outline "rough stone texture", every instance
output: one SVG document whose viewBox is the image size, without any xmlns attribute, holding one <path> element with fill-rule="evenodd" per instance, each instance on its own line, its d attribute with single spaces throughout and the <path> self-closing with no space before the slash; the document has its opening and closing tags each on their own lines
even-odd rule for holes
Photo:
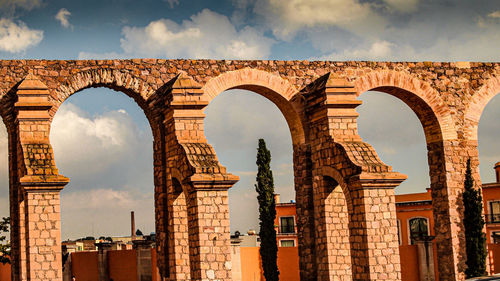
<svg viewBox="0 0 500 281">
<path fill-rule="evenodd" d="M 477 128 L 480 116 L 488 101 L 500 91 L 500 63 L 394 62 L 246 61 L 134 59 L 129 60 L 48 61 L 22 60 L 0 62 L 0 111 L 9 135 L 10 205 L 12 222 L 13 280 L 36 280 L 41 277 L 56 280 L 61 276 L 60 268 L 42 265 L 46 258 L 58 259 L 59 235 L 59 203 L 54 196 L 69 180 L 58 173 L 48 137 L 52 118 L 61 104 L 71 95 L 88 87 L 107 87 L 127 94 L 143 109 L 153 131 L 155 203 L 158 261 L 163 277 L 172 280 L 228 280 L 230 264 L 227 191 L 237 180 L 218 161 L 213 149 L 206 141 L 203 129 L 203 109 L 219 94 L 228 89 L 244 89 L 251 90 L 269 99 L 281 110 L 289 126 L 293 143 L 299 238 L 301 280 L 400 280 L 400 274 L 394 206 L 394 188 L 406 177 L 395 172 L 379 159 L 374 149 L 360 138 L 357 131 L 356 108 L 361 102 L 355 98 L 367 90 L 381 91 L 399 98 L 413 110 L 421 122 L 426 136 L 438 250 L 438 268 L 442 280 L 463 280 L 465 267 L 463 224 L 463 207 L 460 199 L 466 159 L 471 157 L 476 184 L 480 186 L 478 169 Z M 35 232 L 29 226 L 39 219 L 29 208 L 41 203 L 29 198 L 49 194 L 53 199 L 48 199 L 46 225 L 35 230 L 54 232 L 44 241 L 54 246 L 52 253 L 36 253 L 41 244 L 30 239 Z M 341 248 L 332 247 L 333 242 L 341 243 Z M 349 232 L 349 244 L 343 235 Z M 341 212 L 331 213 L 338 207 Z M 189 218 L 181 219 L 186 212 Z"/>
</svg>

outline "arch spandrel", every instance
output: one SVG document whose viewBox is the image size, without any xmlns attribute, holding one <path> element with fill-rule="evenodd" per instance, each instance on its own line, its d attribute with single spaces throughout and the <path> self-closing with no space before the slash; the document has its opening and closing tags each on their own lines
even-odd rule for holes
<svg viewBox="0 0 500 281">
<path fill-rule="evenodd" d="M 455 124 L 453 120 L 451 112 L 437 90 L 428 83 L 411 75 L 401 71 L 387 70 L 373 71 L 365 75 L 355 78 L 353 82 L 357 91 L 358 96 L 367 91 L 371 90 L 384 92 L 400 99 L 408 105 L 413 110 L 420 120 L 425 132 L 427 143 L 446 140 L 455 140 L 458 138 Z"/>
<path fill-rule="evenodd" d="M 235 89 L 240 89 L 252 91 L 265 97 L 274 103 L 280 110 L 284 116 L 288 124 L 292 137 L 293 145 L 298 144 L 305 143 L 304 125 L 301 119 L 300 114 L 291 100 L 299 91 L 287 80 L 279 76 L 266 71 L 255 69 L 245 68 L 239 70 L 229 71 L 209 80 L 202 88 L 206 101 L 211 102 L 217 96 L 226 90 Z"/>
<path fill-rule="evenodd" d="M 487 105 L 496 95 L 500 93 L 500 72 L 495 75 L 491 76 L 478 91 L 474 93 L 470 102 L 466 108 L 465 113 L 465 137 L 467 140 L 478 141 L 478 125 L 482 114 L 484 110 Z"/>
</svg>

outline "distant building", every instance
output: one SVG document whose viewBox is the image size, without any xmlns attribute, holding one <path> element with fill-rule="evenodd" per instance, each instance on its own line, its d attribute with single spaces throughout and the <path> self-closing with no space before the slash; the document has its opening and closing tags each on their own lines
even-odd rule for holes
<svg viewBox="0 0 500 281">
<path fill-rule="evenodd" d="M 287 203 L 280 203 L 280 194 L 275 194 L 276 210 L 275 229 L 276 227 L 277 242 L 279 247 L 297 247 L 298 245 L 296 223 L 296 205 L 294 201 L 291 201 Z"/>
</svg>

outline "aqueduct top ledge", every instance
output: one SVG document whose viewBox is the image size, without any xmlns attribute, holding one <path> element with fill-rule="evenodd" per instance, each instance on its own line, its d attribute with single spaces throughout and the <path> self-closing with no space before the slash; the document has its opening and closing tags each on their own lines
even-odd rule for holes
<svg viewBox="0 0 500 281">
<path fill-rule="evenodd" d="M 222 91 L 234 88 L 249 89 L 264 95 L 275 96 L 274 102 L 288 101 L 301 89 L 322 75 L 331 72 L 348 79 L 355 85 L 359 94 L 372 89 L 389 92 L 410 105 L 417 100 L 432 110 L 440 125 L 443 139 L 454 139 L 462 137 L 474 139 L 474 128 L 485 105 L 499 91 L 500 63 L 462 62 L 377 62 L 355 61 L 340 62 L 324 61 L 222 60 L 198 60 L 132 59 L 130 60 L 4 60 L 0 62 L 0 96 L 4 97 L 10 91 L 25 77 L 30 73 L 36 75 L 48 87 L 56 107 L 75 92 L 88 87 L 105 86 L 128 92 L 138 103 L 145 102 L 161 87 L 180 73 L 184 73 L 202 86 L 208 100 L 212 99 Z M 406 94 L 394 94 L 394 89 L 404 90 Z M 8 106 L 3 106 L 2 114 L 5 116 Z M 419 106 L 413 108 L 418 116 Z"/>
</svg>

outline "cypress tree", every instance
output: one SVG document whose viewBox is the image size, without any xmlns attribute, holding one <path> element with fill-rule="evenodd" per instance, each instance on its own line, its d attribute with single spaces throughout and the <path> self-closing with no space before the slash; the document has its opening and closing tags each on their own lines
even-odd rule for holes
<svg viewBox="0 0 500 281">
<path fill-rule="evenodd" d="M 256 190 L 258 194 L 260 227 L 260 231 L 259 233 L 261 241 L 260 253 L 262 260 L 263 271 L 266 281 L 279 281 L 279 273 L 277 265 L 277 245 L 276 232 L 274 226 L 274 221 L 276 217 L 273 176 L 270 167 L 271 157 L 271 153 L 266 147 L 265 141 L 263 139 L 259 139 L 259 143 L 256 163 L 258 167 Z"/>
<path fill-rule="evenodd" d="M 6 218 L 4 217 L 0 223 L 0 263 L 3 264 L 10 263 L 10 252 L 11 250 L 10 243 L 6 243 L 4 242 L 8 238 L 4 235 L 2 235 L 3 232 L 8 233 L 9 229 L 10 222 L 10 218 Z"/>
<path fill-rule="evenodd" d="M 483 230 L 485 222 L 482 215 L 483 208 L 481 192 L 474 188 L 474 182 L 472 177 L 470 159 L 468 159 L 464 185 L 463 201 L 464 205 L 464 223 L 466 243 L 466 252 L 467 258 L 466 262 L 467 268 L 465 272 L 468 278 L 481 276 L 485 275 L 486 267 L 486 258 L 487 254 L 486 249 L 486 236 Z"/>
</svg>

